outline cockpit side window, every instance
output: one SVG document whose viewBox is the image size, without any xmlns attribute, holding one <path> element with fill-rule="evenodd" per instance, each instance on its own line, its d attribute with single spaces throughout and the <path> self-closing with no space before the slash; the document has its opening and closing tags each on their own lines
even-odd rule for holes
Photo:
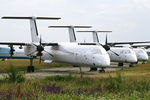
<svg viewBox="0 0 150 100">
<path fill-rule="evenodd" d="M 125 50 L 120 52 L 123 54 L 131 54 L 131 51 L 129 50 Z"/>
<path fill-rule="evenodd" d="M 92 51 L 92 53 L 97 54 L 102 54 L 102 53 L 101 49 L 94 48 Z"/>
</svg>

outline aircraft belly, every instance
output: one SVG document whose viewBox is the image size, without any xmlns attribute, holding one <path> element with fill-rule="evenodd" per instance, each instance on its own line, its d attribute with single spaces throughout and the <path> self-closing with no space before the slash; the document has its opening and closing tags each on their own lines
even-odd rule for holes
<svg viewBox="0 0 150 100">
<path fill-rule="evenodd" d="M 64 54 L 58 54 L 54 55 L 53 61 L 67 63 L 74 63 L 72 64 L 77 63 L 76 61 L 76 57 L 74 55 L 70 54 L 62 53 Z"/>
<path fill-rule="evenodd" d="M 87 55 L 75 54 L 74 54 L 60 53 L 62 54 L 58 54 L 54 55 L 53 61 L 55 62 L 68 63 L 78 65 L 92 65 L 91 61 L 88 56 L 87 58 Z"/>
<path fill-rule="evenodd" d="M 110 58 L 111 62 L 125 62 L 125 60 L 123 56 L 121 55 L 118 56 L 114 55 L 110 55 Z"/>
</svg>

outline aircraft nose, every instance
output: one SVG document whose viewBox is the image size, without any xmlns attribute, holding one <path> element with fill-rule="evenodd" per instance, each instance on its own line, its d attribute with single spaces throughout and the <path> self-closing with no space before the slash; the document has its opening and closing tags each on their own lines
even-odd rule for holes
<svg viewBox="0 0 150 100">
<path fill-rule="evenodd" d="M 147 61 L 148 59 L 148 55 L 145 55 L 143 58 L 143 60 Z"/>
<path fill-rule="evenodd" d="M 134 56 L 130 57 L 130 61 L 133 62 L 137 62 L 137 57 L 133 55 Z"/>
<path fill-rule="evenodd" d="M 110 66 L 110 59 L 109 54 L 107 57 L 106 55 L 103 62 L 103 66 L 108 67 L 106 66 Z"/>
</svg>

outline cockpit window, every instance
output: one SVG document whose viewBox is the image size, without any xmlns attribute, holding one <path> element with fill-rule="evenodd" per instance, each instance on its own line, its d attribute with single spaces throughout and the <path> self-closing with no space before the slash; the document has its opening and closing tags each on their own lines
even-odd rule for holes
<svg viewBox="0 0 150 100">
<path fill-rule="evenodd" d="M 92 50 L 92 53 L 97 54 L 102 54 L 101 49 L 98 49 L 96 48 Z"/>
<path fill-rule="evenodd" d="M 123 54 L 131 54 L 131 51 L 129 50 L 124 50 L 120 52 Z"/>
<path fill-rule="evenodd" d="M 143 53 L 143 51 L 141 50 L 139 50 L 138 53 Z"/>
<path fill-rule="evenodd" d="M 106 54 L 107 53 L 104 48 L 103 48 L 97 47 L 99 48 L 93 48 L 92 51 L 93 54 Z"/>
</svg>

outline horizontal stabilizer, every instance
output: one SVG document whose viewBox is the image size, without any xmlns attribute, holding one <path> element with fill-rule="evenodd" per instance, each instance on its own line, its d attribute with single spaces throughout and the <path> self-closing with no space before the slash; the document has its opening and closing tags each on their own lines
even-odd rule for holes
<svg viewBox="0 0 150 100">
<path fill-rule="evenodd" d="M 76 42 L 76 39 L 75 32 L 74 28 L 91 28 L 91 26 L 74 26 L 70 25 L 72 26 L 48 26 L 48 28 L 68 28 L 69 35 L 70 41 L 71 42 Z"/>
<path fill-rule="evenodd" d="M 46 20 L 57 20 L 62 18 L 56 17 L 37 17 L 31 16 L 33 17 L 15 17 L 9 16 L 5 16 L 1 18 L 4 19 L 33 19 Z"/>
<path fill-rule="evenodd" d="M 93 26 L 48 26 L 48 28 L 91 28 Z"/>
<path fill-rule="evenodd" d="M 26 43 L 14 42 L 0 42 L 0 45 L 14 45 L 18 46 L 16 45 L 20 46 L 21 44 L 21 46 L 32 45 L 32 43 Z M 58 43 L 41 43 L 42 45 L 47 46 L 58 46 Z"/>
<path fill-rule="evenodd" d="M 113 32 L 111 31 L 76 31 L 79 32 Z"/>
</svg>

